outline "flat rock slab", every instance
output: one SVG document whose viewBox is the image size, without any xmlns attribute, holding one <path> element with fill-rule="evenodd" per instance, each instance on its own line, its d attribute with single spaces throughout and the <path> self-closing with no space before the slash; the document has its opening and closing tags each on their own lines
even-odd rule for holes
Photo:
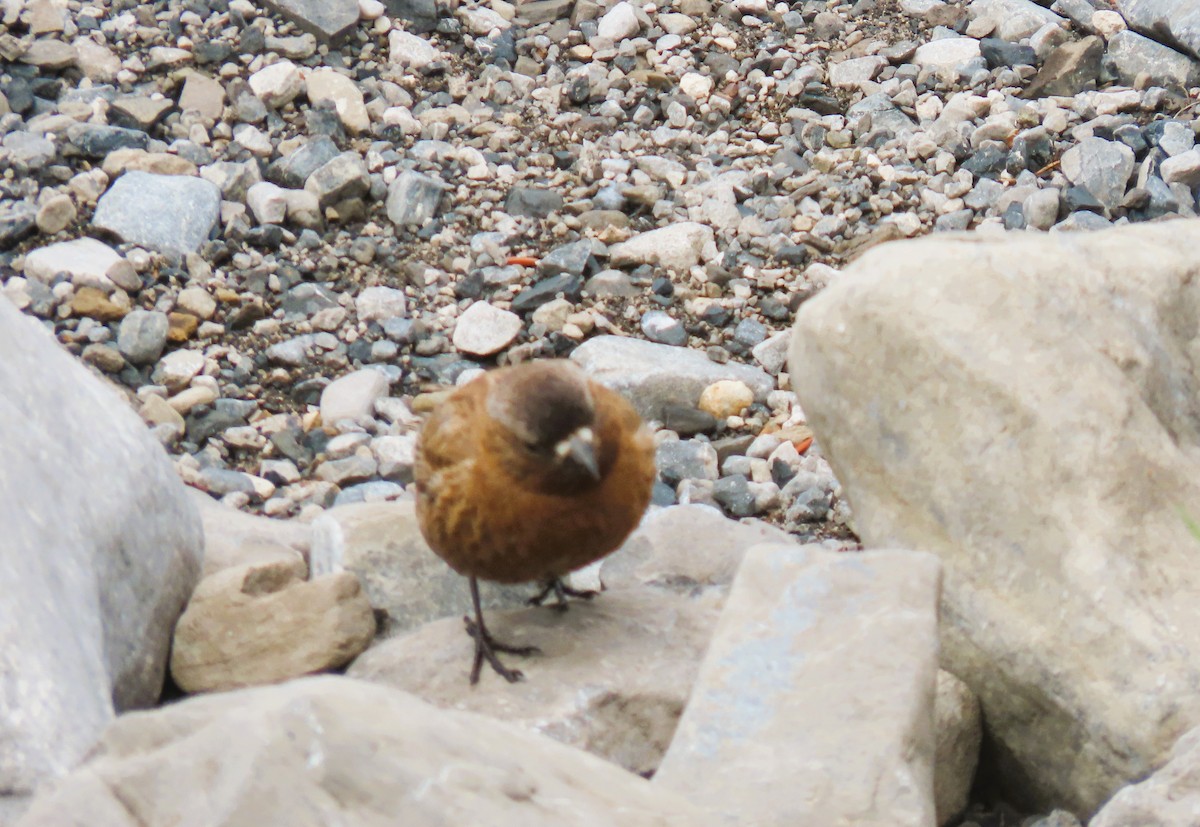
<svg viewBox="0 0 1200 827">
<path fill-rule="evenodd" d="M 130 171 L 121 176 L 99 200 L 92 222 L 93 226 L 116 235 L 120 240 L 140 245 L 157 251 L 184 254 L 196 251 L 209 237 L 219 218 L 221 192 L 215 185 L 201 178 Z"/>
<path fill-rule="evenodd" d="M 311 33 L 324 42 L 334 44 L 340 42 L 358 22 L 359 12 L 357 0 L 265 0 L 266 6 L 297 25 L 301 29 Z"/>
<path fill-rule="evenodd" d="M 171 632 L 199 576 L 202 550 L 200 521 L 169 459 L 125 401 L 61 347 L 37 320 L 24 316 L 0 297 L 0 424 L 0 524 L 5 532 L 0 551 L 0 791 L 22 793 L 68 771 L 83 756 L 116 712 L 155 704 L 163 687 Z"/>
<path fill-rule="evenodd" d="M 1182 514 L 1199 519 L 1200 387 L 1193 354 L 1200 220 L 1179 220 L 1087 234 L 1009 234 L 997 239 L 973 236 L 894 242 L 868 252 L 798 313 L 791 355 L 791 382 L 853 509 L 856 529 L 866 545 L 920 547 L 940 554 L 946 567 L 942 615 L 943 665 L 978 693 L 1001 779 L 1008 791 L 1038 810 L 1065 806 L 1085 819 L 1122 786 L 1144 778 L 1164 761 L 1181 732 L 1200 723 L 1200 575 L 1195 564 L 1197 545 Z"/>
<path fill-rule="evenodd" d="M 641 775 L 655 771 L 671 739 L 719 614 L 722 597 L 714 594 L 694 598 L 642 588 L 605 591 L 590 601 L 572 601 L 566 613 L 547 607 L 488 613 L 484 619 L 495 636 L 506 643 L 538 646 L 541 656 L 500 655 L 504 663 L 525 673 L 525 680 L 511 685 L 485 667 L 479 684 L 473 688 L 468 681 L 474 647 L 459 616 L 438 621 L 371 648 L 353 663 L 347 674 L 409 691 L 440 707 L 469 710 L 507 721 L 595 754 Z"/>
<path fill-rule="evenodd" d="M 491 827 L 595 827 L 612 824 L 634 827 L 704 827 L 712 822 L 691 804 L 608 762 L 508 724 L 470 713 L 442 710 L 402 692 L 342 677 L 322 677 L 190 699 L 153 712 L 124 716 L 111 727 L 85 763 L 51 792 L 35 802 L 16 827 L 139 827 L 171 824 L 254 825 L 258 827 L 379 826 L 434 827 L 450 824 L 485 824 Z"/>
<path fill-rule="evenodd" d="M 571 356 L 594 379 L 626 396 L 643 417 L 662 420 L 664 406 L 673 404 L 696 407 L 705 388 L 719 380 L 739 380 L 751 388 L 757 401 L 765 401 L 767 394 L 775 388 L 775 380 L 762 369 L 732 362 L 719 364 L 708 359 L 704 353 L 686 348 L 648 342 L 643 340 L 609 335 L 592 337 L 574 350 Z"/>
<path fill-rule="evenodd" d="M 833 553 L 809 546 L 761 545 L 750 550 L 743 561 L 675 737 L 653 783 L 723 815 L 725 825 L 841 824 L 926 827 L 934 823 L 933 776 L 934 757 L 933 708 L 938 656 L 937 617 L 940 565 L 935 556 L 914 552 Z"/>
<path fill-rule="evenodd" d="M 275 561 L 306 561 L 312 530 L 310 525 L 291 520 L 274 519 L 252 515 L 223 504 L 208 494 L 193 488 L 188 488 L 189 497 L 195 504 L 201 516 L 204 536 L 204 556 L 203 575 L 207 576 L 222 569 L 251 564 L 259 564 Z"/>
<path fill-rule="evenodd" d="M 344 570 L 358 574 L 373 607 L 388 612 L 387 634 L 398 633 L 431 620 L 452 615 L 458 618 L 471 609 L 467 579 L 457 574 L 429 548 L 419 530 L 413 500 L 401 500 L 393 502 L 353 504 L 332 508 L 314 520 L 310 564 L 313 576 Z M 484 608 L 521 607 L 537 590 L 531 586 L 502 586 L 482 581 L 480 587 Z"/>
</svg>

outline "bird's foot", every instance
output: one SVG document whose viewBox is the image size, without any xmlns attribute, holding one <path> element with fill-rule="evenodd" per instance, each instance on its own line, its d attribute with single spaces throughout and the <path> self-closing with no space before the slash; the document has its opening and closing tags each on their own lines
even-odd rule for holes
<svg viewBox="0 0 1200 827">
<path fill-rule="evenodd" d="M 531 606 L 542 606 L 552 594 L 556 601 L 548 607 L 564 613 L 568 608 L 568 597 L 587 600 L 594 598 L 600 592 L 593 590 L 577 590 L 565 585 L 560 577 L 552 577 L 541 582 L 542 588 L 539 593 L 526 602 Z"/>
<path fill-rule="evenodd" d="M 475 641 L 474 659 L 469 682 L 473 685 L 478 683 L 484 660 L 492 667 L 494 671 L 510 683 L 517 682 L 523 678 L 523 673 L 519 670 L 506 668 L 497 657 L 496 652 L 502 652 L 522 656 L 540 655 L 542 650 L 534 646 L 516 646 L 502 643 L 494 639 L 486 628 L 479 625 L 468 616 L 464 616 L 467 634 Z"/>
</svg>

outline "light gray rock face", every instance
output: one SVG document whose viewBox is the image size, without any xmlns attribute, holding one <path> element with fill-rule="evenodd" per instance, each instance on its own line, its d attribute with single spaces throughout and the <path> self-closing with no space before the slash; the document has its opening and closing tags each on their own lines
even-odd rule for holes
<svg viewBox="0 0 1200 827">
<path fill-rule="evenodd" d="M 1089 823 L 1089 827 L 1132 827 L 1136 825 L 1153 825 L 1157 827 L 1192 827 L 1200 814 L 1200 728 L 1191 730 L 1178 740 L 1171 752 L 1170 761 L 1143 782 L 1122 789 L 1105 805 Z"/>
<path fill-rule="evenodd" d="M 600 570 L 600 579 L 607 587 L 617 589 L 641 585 L 685 593 L 715 587 L 724 590 L 731 584 L 744 555 L 750 547 L 767 542 L 777 543 L 790 542 L 790 535 L 767 523 L 756 520 L 741 522 L 727 518 L 714 508 L 700 505 L 679 505 L 649 512 L 639 527 L 618 550 L 603 560 Z"/>
<path fill-rule="evenodd" d="M 764 825 L 837 824 L 926 827 L 934 823 L 933 776 L 934 757 L 933 710 L 938 657 L 937 612 L 940 564 L 934 556 L 915 552 L 869 552 L 847 555 L 793 545 L 760 545 L 750 550 L 742 563 L 673 742 L 654 780 L 655 786 L 677 792 L 723 816 L 723 823 Z"/>
<path fill-rule="evenodd" d="M 1180 512 L 1200 501 L 1195 469 L 1200 450 L 1200 382 L 1195 371 L 1193 322 L 1200 295 L 1195 279 L 1200 221 L 1173 221 L 1077 236 L 1011 234 L 995 240 L 970 237 L 892 243 L 867 252 L 798 314 L 791 354 L 791 382 L 853 509 L 857 532 L 868 546 L 904 545 L 936 551 L 946 566 L 942 619 L 943 664 L 979 694 L 989 736 L 999 747 L 999 773 L 1007 788 L 1042 808 L 1064 805 L 1085 818 L 1120 788 L 1161 766 L 1178 735 L 1200 722 L 1200 611 L 1196 545 Z"/>
<path fill-rule="evenodd" d="M 575 349 L 571 357 L 594 379 L 626 396 L 644 418 L 661 419 L 663 407 L 670 404 L 696 406 L 705 388 L 717 381 L 728 379 L 742 381 L 754 392 L 756 400 L 765 401 L 766 395 L 775 388 L 774 379 L 761 369 L 732 362 L 721 364 L 710 361 L 704 353 L 686 348 L 654 343 L 637 339 L 607 335 L 593 337 Z"/>
<path fill-rule="evenodd" d="M 201 547 L 200 521 L 164 452 L 124 401 L 57 345 L 38 323 L 21 315 L 8 301 L 0 298 L 0 385 L 6 389 L 0 400 L 0 520 L 5 538 L 0 544 L 0 791 L 22 793 L 72 768 L 117 711 L 143 707 L 157 701 L 162 687 L 171 631 L 199 575 Z"/>
<path fill-rule="evenodd" d="M 467 579 L 457 574 L 429 548 L 419 530 L 414 504 L 410 499 L 392 502 L 352 504 L 333 508 L 314 520 L 310 562 L 313 577 L 343 570 L 358 574 L 373 607 L 388 612 L 388 633 L 400 632 L 434 619 L 452 615 L 458 618 L 471 609 Z M 480 585 L 484 608 L 521 607 L 536 591 L 530 587 L 518 586 L 504 587 L 483 581 Z"/>
<path fill-rule="evenodd" d="M 1120 204 L 1135 164 L 1135 155 L 1130 148 L 1119 142 L 1093 137 L 1083 140 L 1063 154 L 1061 167 L 1070 181 L 1089 191 L 1102 204 L 1111 210 Z"/>
<path fill-rule="evenodd" d="M 724 596 L 713 592 L 696 597 L 636 588 L 605 591 L 590 601 L 572 601 L 566 613 L 543 607 L 487 613 L 488 628 L 505 643 L 537 646 L 543 654 L 529 657 L 500 655 L 507 666 L 520 669 L 527 679 L 514 686 L 488 670 L 476 687 L 467 682 L 474 648 L 460 617 L 445 618 L 371 648 L 354 662 L 346 674 L 408 691 L 440 707 L 478 712 L 515 724 L 595 754 L 639 774 L 654 772 L 670 743 L 720 611 Z"/>
<path fill-rule="evenodd" d="M 1176 0 L 1117 0 L 1116 7 L 1131 27 L 1152 38 L 1179 46 L 1195 57 L 1200 57 L 1200 6 Z"/>
<path fill-rule="evenodd" d="M 485 824 L 495 827 L 579 827 L 616 823 L 633 827 L 705 827 L 712 822 L 693 805 L 605 761 L 508 724 L 469 713 L 440 710 L 408 694 L 348 678 L 318 676 L 273 686 L 190 699 L 155 712 L 126 716 L 114 724 L 89 760 L 50 794 L 35 802 L 17 827 L 132 827 L 182 823 L 298 827 L 338 824 L 347 827 L 374 827 L 395 823 L 423 827 L 451 824 Z"/>
<path fill-rule="evenodd" d="M 1152 84 L 1165 86 L 1170 85 L 1190 87 L 1200 82 L 1200 63 L 1191 57 L 1134 32 L 1126 30 L 1117 32 L 1109 40 L 1108 53 L 1122 83 L 1133 84 L 1140 73 L 1147 73 Z"/>
<path fill-rule="evenodd" d="M 982 735 L 982 724 L 979 700 L 966 684 L 954 675 L 941 669 L 937 676 L 935 706 L 936 755 L 935 764 L 934 795 L 938 825 L 943 825 L 962 813 L 967 806 L 978 762 Z"/>
<path fill-rule="evenodd" d="M 203 576 L 207 576 L 217 571 L 231 567 L 280 561 L 304 562 L 307 558 L 312 530 L 311 526 L 297 521 L 259 517 L 228 507 L 207 494 L 189 487 L 188 494 L 199 512 L 203 526 L 204 540 Z"/>
<path fill-rule="evenodd" d="M 435 216 L 446 189 L 446 185 L 440 181 L 427 175 L 411 171 L 406 171 L 398 176 L 389 187 L 386 209 L 389 218 L 399 227 L 422 226 Z"/>
<path fill-rule="evenodd" d="M 266 5 L 284 17 L 292 21 L 300 28 L 311 33 L 325 42 L 338 43 L 357 24 L 359 16 L 358 4 L 353 0 L 266 0 Z"/>
<path fill-rule="evenodd" d="M 219 215 L 221 192 L 214 184 L 202 178 L 131 171 L 121 176 L 99 200 L 92 222 L 95 227 L 113 233 L 121 240 L 159 251 L 184 254 L 196 251 L 216 226 Z"/>
</svg>

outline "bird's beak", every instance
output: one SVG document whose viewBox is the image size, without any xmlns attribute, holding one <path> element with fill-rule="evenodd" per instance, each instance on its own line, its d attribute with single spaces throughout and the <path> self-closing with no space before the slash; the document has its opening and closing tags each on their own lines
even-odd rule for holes
<svg viewBox="0 0 1200 827">
<path fill-rule="evenodd" d="M 584 427 L 577 430 L 566 439 L 558 444 L 556 452 L 562 459 L 571 461 L 584 469 L 595 480 L 600 481 L 601 475 L 595 448 L 595 437 L 593 432 L 590 428 Z"/>
</svg>

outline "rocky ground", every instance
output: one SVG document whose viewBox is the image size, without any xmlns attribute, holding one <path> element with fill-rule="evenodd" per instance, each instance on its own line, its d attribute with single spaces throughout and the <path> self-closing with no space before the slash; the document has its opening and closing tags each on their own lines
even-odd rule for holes
<svg viewBox="0 0 1200 827">
<path fill-rule="evenodd" d="M 588 340 L 598 360 L 625 335 L 664 345 L 644 358 L 666 363 L 702 352 L 715 366 L 745 362 L 759 372 L 690 399 L 642 400 L 642 411 L 661 424 L 663 480 L 656 502 L 710 502 L 734 516 L 763 516 L 804 537 L 849 537 L 848 514 L 828 465 L 812 450 L 783 365 L 784 333 L 796 308 L 872 244 L 931 231 L 977 228 L 1086 229 L 1192 213 L 1200 166 L 1189 97 L 1200 63 L 1128 28 L 1154 29 L 1153 4 L 1141 3 L 1130 17 L 1088 0 L 1060 0 L 1053 11 L 1024 0 L 769 3 L 685 1 L 676 8 L 559 0 L 450 4 L 179 2 L 64 5 L 54 0 L 5 0 L 0 85 L 0 257 L 6 297 L 46 322 L 73 352 L 120 383 L 177 459 L 185 480 L 240 508 L 308 519 L 329 504 L 400 497 L 409 475 L 421 391 L 463 381 L 482 365 L 571 352 Z"/>
<path fill-rule="evenodd" d="M 333 507 L 405 500 L 419 418 L 438 392 L 489 366 L 542 356 L 568 356 L 627 395 L 659 430 L 657 505 L 713 504 L 732 518 L 760 517 L 802 540 L 853 541 L 852 515 L 795 394 L 786 359 L 794 314 L 879 243 L 952 230 L 1067 232 L 1196 215 L 1200 168 L 1194 113 L 1200 73 L 1199 9 L 1165 0 L 1058 0 L 1049 8 L 1026 0 L 802 2 L 679 0 L 673 5 L 554 0 L 441 3 L 423 0 L 78 2 L 0 0 L 0 274 L 6 299 L 44 324 L 66 348 L 120 387 L 191 485 L 240 510 L 312 525 L 311 566 L 338 569 L 352 529 Z M 305 571 L 273 559 L 279 583 L 304 582 Z M 245 585 L 231 576 L 203 593 L 228 596 Z M 380 602 L 365 565 L 358 573 L 376 609 Z M 60 406 L 64 416 L 87 417 L 87 407 Z"/>
</svg>

